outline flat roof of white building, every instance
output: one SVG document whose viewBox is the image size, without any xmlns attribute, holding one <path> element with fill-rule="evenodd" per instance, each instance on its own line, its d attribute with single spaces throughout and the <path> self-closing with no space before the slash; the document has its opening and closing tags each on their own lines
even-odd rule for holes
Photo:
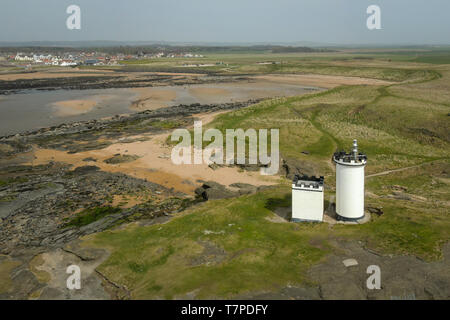
<svg viewBox="0 0 450 320">
<path fill-rule="evenodd" d="M 322 191 L 323 189 L 324 181 L 324 177 L 323 176 L 317 177 L 313 176 L 309 176 L 303 175 L 304 176 L 296 175 L 295 175 L 293 179 L 293 189 L 303 190 L 308 191 Z"/>
</svg>

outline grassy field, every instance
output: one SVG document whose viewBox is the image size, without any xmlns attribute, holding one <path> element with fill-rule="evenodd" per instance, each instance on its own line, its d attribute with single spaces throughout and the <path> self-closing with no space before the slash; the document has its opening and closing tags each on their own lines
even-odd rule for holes
<svg viewBox="0 0 450 320">
<path fill-rule="evenodd" d="M 99 207 L 86 209 L 79 213 L 69 221 L 66 223 L 65 227 L 70 227 L 74 226 L 79 227 L 87 225 L 100 219 L 105 216 L 119 212 L 121 210 L 118 208 L 106 206 L 104 207 Z"/>
<path fill-rule="evenodd" d="M 192 293 L 198 298 L 224 298 L 255 291 L 272 290 L 291 284 L 308 284 L 307 269 L 325 259 L 329 253 L 338 249 L 335 245 L 337 240 L 359 240 L 368 247 L 385 254 L 403 254 L 414 255 L 425 260 L 441 259 L 441 245 L 449 240 L 450 214 L 448 196 L 450 192 L 450 66 L 443 64 L 447 60 L 436 55 L 427 64 L 419 63 L 422 56 L 415 53 L 379 53 L 373 54 L 320 54 L 223 57 L 207 57 L 213 61 L 222 59 L 229 67 L 221 67 L 220 72 L 241 73 L 294 73 L 301 72 L 370 77 L 398 82 L 388 86 L 342 86 L 325 92 L 297 97 L 268 100 L 247 108 L 220 115 L 207 126 L 224 130 L 228 128 L 280 128 L 280 151 L 283 159 L 295 159 L 311 165 L 317 174 L 325 175 L 326 187 L 325 199 L 328 204 L 334 195 L 334 169 L 330 159 L 335 150 L 350 147 L 352 139 L 356 137 L 361 148 L 368 156 L 367 175 L 398 169 L 383 175 L 368 177 L 366 183 L 366 205 L 382 209 L 382 216 L 374 215 L 369 223 L 362 225 L 295 224 L 274 222 L 276 208 L 291 206 L 290 182 L 286 180 L 277 186 L 255 194 L 232 199 L 206 202 L 179 214 L 167 224 L 142 227 L 133 224 L 123 228 L 105 232 L 85 238 L 85 245 L 109 248 L 111 257 L 99 267 L 102 273 L 131 290 L 133 298 L 168 298 L 187 297 Z M 255 61 L 269 60 L 286 61 L 279 65 L 256 65 Z"/>
<path fill-rule="evenodd" d="M 140 227 L 131 226 L 121 232 L 109 231 L 101 234 L 91 241 L 94 245 L 110 248 L 113 252 L 111 258 L 101 266 L 101 271 L 110 277 L 132 289 L 134 298 L 172 298 L 197 290 L 197 297 L 222 297 L 231 296 L 249 290 L 261 289 L 261 279 L 266 279 L 262 286 L 270 288 L 289 281 L 299 282 L 304 280 L 304 273 L 311 264 L 319 261 L 327 251 L 309 245 L 308 240 L 311 236 L 321 234 L 327 227 L 323 225 L 305 226 L 283 223 L 273 223 L 265 218 L 271 216 L 270 203 L 286 203 L 286 188 L 278 189 L 229 201 L 225 200 L 206 203 L 162 226 Z"/>
<path fill-rule="evenodd" d="M 438 77 L 437 73 L 429 68 L 424 68 L 424 64 L 414 62 L 423 62 L 419 59 L 427 59 L 435 64 L 446 63 L 447 51 L 413 52 L 397 52 L 379 53 L 346 50 L 334 53 L 325 52 L 321 53 L 281 53 L 277 54 L 260 52 L 261 53 L 216 54 L 206 53 L 204 58 L 165 58 L 122 61 L 123 68 L 137 68 L 141 70 L 156 71 L 191 72 L 210 72 L 229 75 L 250 74 L 292 74 L 309 73 L 329 75 L 354 76 L 395 81 L 406 81 L 429 80 Z M 197 67 L 184 67 L 193 64 L 213 64 L 213 66 Z"/>
</svg>

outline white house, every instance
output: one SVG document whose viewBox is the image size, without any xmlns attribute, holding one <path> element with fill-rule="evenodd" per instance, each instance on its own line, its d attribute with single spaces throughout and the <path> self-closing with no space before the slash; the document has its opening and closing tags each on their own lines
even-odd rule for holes
<svg viewBox="0 0 450 320">
<path fill-rule="evenodd" d="M 26 56 L 22 56 L 20 53 L 16 55 L 15 60 L 18 61 L 33 61 L 33 57 Z"/>
<path fill-rule="evenodd" d="M 323 220 L 324 206 L 324 177 L 322 176 L 318 178 L 314 177 L 302 176 L 296 175 L 293 180 L 292 187 L 292 221 L 296 222 L 307 221 L 316 221 L 320 222 Z"/>
</svg>

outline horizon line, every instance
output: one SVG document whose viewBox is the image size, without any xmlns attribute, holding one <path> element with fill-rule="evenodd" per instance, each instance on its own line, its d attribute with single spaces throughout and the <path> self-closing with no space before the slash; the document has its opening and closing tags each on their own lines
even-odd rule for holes
<svg viewBox="0 0 450 320">
<path fill-rule="evenodd" d="M 295 46 L 302 47 L 300 46 L 323 47 L 396 47 L 419 47 L 442 46 L 450 46 L 450 43 L 331 43 L 310 41 L 306 40 L 290 41 L 259 41 L 255 42 L 241 41 L 227 41 L 223 42 L 205 41 L 182 41 L 160 40 L 29 40 L 7 41 L 0 40 L 0 46 L 15 45 L 27 46 L 25 45 L 33 46 L 44 43 L 57 45 L 58 44 L 105 43 L 109 43 L 126 44 L 132 46 L 138 44 L 161 45 L 208 46 L 253 46 L 262 45 Z"/>
</svg>

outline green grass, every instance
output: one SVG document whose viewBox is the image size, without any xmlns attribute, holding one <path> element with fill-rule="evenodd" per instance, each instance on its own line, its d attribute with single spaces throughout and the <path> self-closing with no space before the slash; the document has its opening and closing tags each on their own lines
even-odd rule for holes
<svg viewBox="0 0 450 320">
<path fill-rule="evenodd" d="M 28 181 L 28 178 L 24 177 L 14 177 L 14 178 L 0 179 L 0 186 L 4 186 L 15 183 L 24 183 Z"/>
<path fill-rule="evenodd" d="M 357 240 L 365 242 L 367 247 L 386 254 L 412 254 L 427 260 L 434 260 L 441 257 L 441 245 L 449 239 L 450 217 L 444 207 L 409 201 L 369 197 L 365 200 L 369 206 L 383 207 L 384 214 L 380 217 L 374 216 L 371 222 L 363 225 L 337 225 L 331 228 L 326 224 L 302 223 L 274 223 L 266 218 L 273 216 L 275 208 L 290 206 L 290 186 L 279 186 L 254 195 L 226 200 L 208 202 L 188 210 L 167 224 L 144 227 L 129 226 L 125 229 L 105 231 L 86 240 L 85 245 L 109 248 L 112 253 L 109 259 L 98 268 L 112 280 L 125 285 L 132 291 L 132 298 L 162 298 L 170 299 L 184 296 L 190 292 L 195 292 L 197 298 L 228 298 L 248 292 L 275 290 L 287 285 L 311 285 L 306 273 L 310 266 L 318 263 L 331 252 L 339 249 L 330 244 L 335 240 Z M 420 178 L 416 181 L 414 177 L 428 175 L 427 167 L 417 171 L 403 172 L 390 177 L 389 183 L 398 184 L 407 179 L 412 192 L 421 192 L 412 188 L 411 184 L 419 187 L 425 178 Z M 386 182 L 381 182 L 387 177 L 376 177 L 369 181 L 368 188 L 371 192 L 381 192 Z M 434 193 L 448 192 L 450 186 L 446 183 L 435 187 Z M 224 254 L 206 251 L 205 243 L 220 249 Z M 442 163 L 434 171 L 436 175 L 449 164 Z"/>
<path fill-rule="evenodd" d="M 172 72 L 185 72 L 200 73 L 209 72 L 228 75 L 239 74 L 260 74 L 283 73 L 291 74 L 302 73 L 363 77 L 398 82 L 407 80 L 414 81 L 421 79 L 433 80 L 436 76 L 433 70 L 418 68 L 410 68 L 414 62 L 437 63 L 446 61 L 446 52 L 434 51 L 427 53 L 405 52 L 374 52 L 370 53 L 357 51 L 351 52 L 347 51 L 338 52 L 308 53 L 270 53 L 266 52 L 212 53 L 206 53 L 204 58 L 165 58 L 122 61 L 120 67 L 124 70 L 136 68 L 149 71 Z M 213 66 L 199 68 L 183 67 L 184 64 L 213 64 Z M 257 63 L 267 61 L 277 62 L 276 64 L 262 65 Z"/>
<path fill-rule="evenodd" d="M 191 210 L 193 213 L 183 215 L 166 224 L 147 227 L 130 227 L 121 231 L 108 231 L 98 235 L 90 241 L 91 245 L 111 248 L 112 252 L 110 259 L 99 268 L 110 278 L 124 284 L 133 291 L 133 298 L 171 298 L 199 289 L 198 297 L 228 297 L 251 290 L 271 289 L 290 283 L 301 283 L 305 281 L 305 272 L 310 265 L 319 261 L 328 251 L 319 249 L 307 243 L 309 238 L 324 231 L 327 227 L 323 225 L 303 225 L 272 223 L 265 218 L 274 215 L 268 208 L 269 204 L 285 198 L 285 190 L 279 188 L 252 196 L 242 197 L 238 199 L 209 202 Z M 203 256 L 203 242 L 222 249 L 226 253 L 220 261 L 214 260 L 214 254 Z M 201 257 L 207 259 L 199 263 L 192 262 Z"/>
<path fill-rule="evenodd" d="M 105 206 L 103 207 L 98 207 L 86 209 L 79 213 L 74 217 L 69 220 L 70 221 L 63 226 L 67 228 L 70 227 L 81 227 L 92 223 L 108 215 L 117 213 L 121 211 L 121 209 L 115 207 Z"/>
<path fill-rule="evenodd" d="M 18 195 L 16 194 L 11 194 L 13 195 L 8 195 L 0 197 L 0 203 L 5 202 L 10 202 L 16 200 Z"/>
<path fill-rule="evenodd" d="M 433 213 L 418 207 L 412 208 L 406 204 L 402 204 L 397 201 L 381 202 L 387 215 L 379 218 L 375 217 L 373 222 L 360 226 L 354 230 L 343 230 L 343 227 L 336 228 L 357 238 L 366 241 L 370 247 L 384 253 L 415 255 L 425 260 L 434 260 L 442 257 L 441 250 L 441 245 L 447 241 L 449 236 L 447 231 L 450 226 L 448 219 L 444 223 L 438 220 L 432 221 L 436 217 Z M 444 213 L 440 210 L 440 214 Z"/>
<path fill-rule="evenodd" d="M 421 54 L 416 57 L 413 61 L 422 63 L 437 64 L 450 64 L 450 51 L 444 52 L 436 51 L 438 52 L 433 52 L 426 54 Z"/>
<path fill-rule="evenodd" d="M 405 189 L 405 192 L 423 197 L 429 200 L 430 203 L 438 201 L 446 201 L 450 192 L 449 178 L 442 172 L 446 172 L 450 164 L 450 159 L 444 159 L 442 160 L 438 160 L 426 162 L 417 167 L 387 175 L 379 176 L 375 178 L 369 178 L 366 182 L 366 188 L 375 192 L 380 196 L 385 196 L 389 194 L 394 190 L 392 186 L 398 186 Z"/>
<path fill-rule="evenodd" d="M 173 129 L 179 127 L 182 123 L 179 121 L 172 121 L 169 120 L 165 121 L 154 121 L 148 124 L 150 125 L 150 126 L 167 130 L 169 129 Z"/>
<path fill-rule="evenodd" d="M 3 294 L 9 292 L 12 287 L 11 271 L 20 264 L 20 263 L 21 262 L 8 259 L 5 259 L 0 261 L 0 294 Z"/>
<path fill-rule="evenodd" d="M 218 129 L 225 133 L 226 128 L 260 129 L 267 128 L 280 128 L 280 151 L 283 158 L 303 159 L 315 164 L 318 169 L 333 174 L 329 170 L 329 159 L 334 151 L 350 147 L 353 139 L 357 137 L 361 148 L 371 158 L 377 158 L 368 169 L 370 173 L 392 168 L 412 165 L 429 160 L 449 157 L 450 153 L 449 145 L 447 107 L 431 102 L 425 102 L 412 98 L 392 96 L 388 87 L 366 86 L 344 86 L 325 92 L 297 97 L 268 101 L 240 110 L 218 116 L 208 127 Z M 309 156 L 302 155 L 301 151 L 309 151 Z"/>
</svg>

